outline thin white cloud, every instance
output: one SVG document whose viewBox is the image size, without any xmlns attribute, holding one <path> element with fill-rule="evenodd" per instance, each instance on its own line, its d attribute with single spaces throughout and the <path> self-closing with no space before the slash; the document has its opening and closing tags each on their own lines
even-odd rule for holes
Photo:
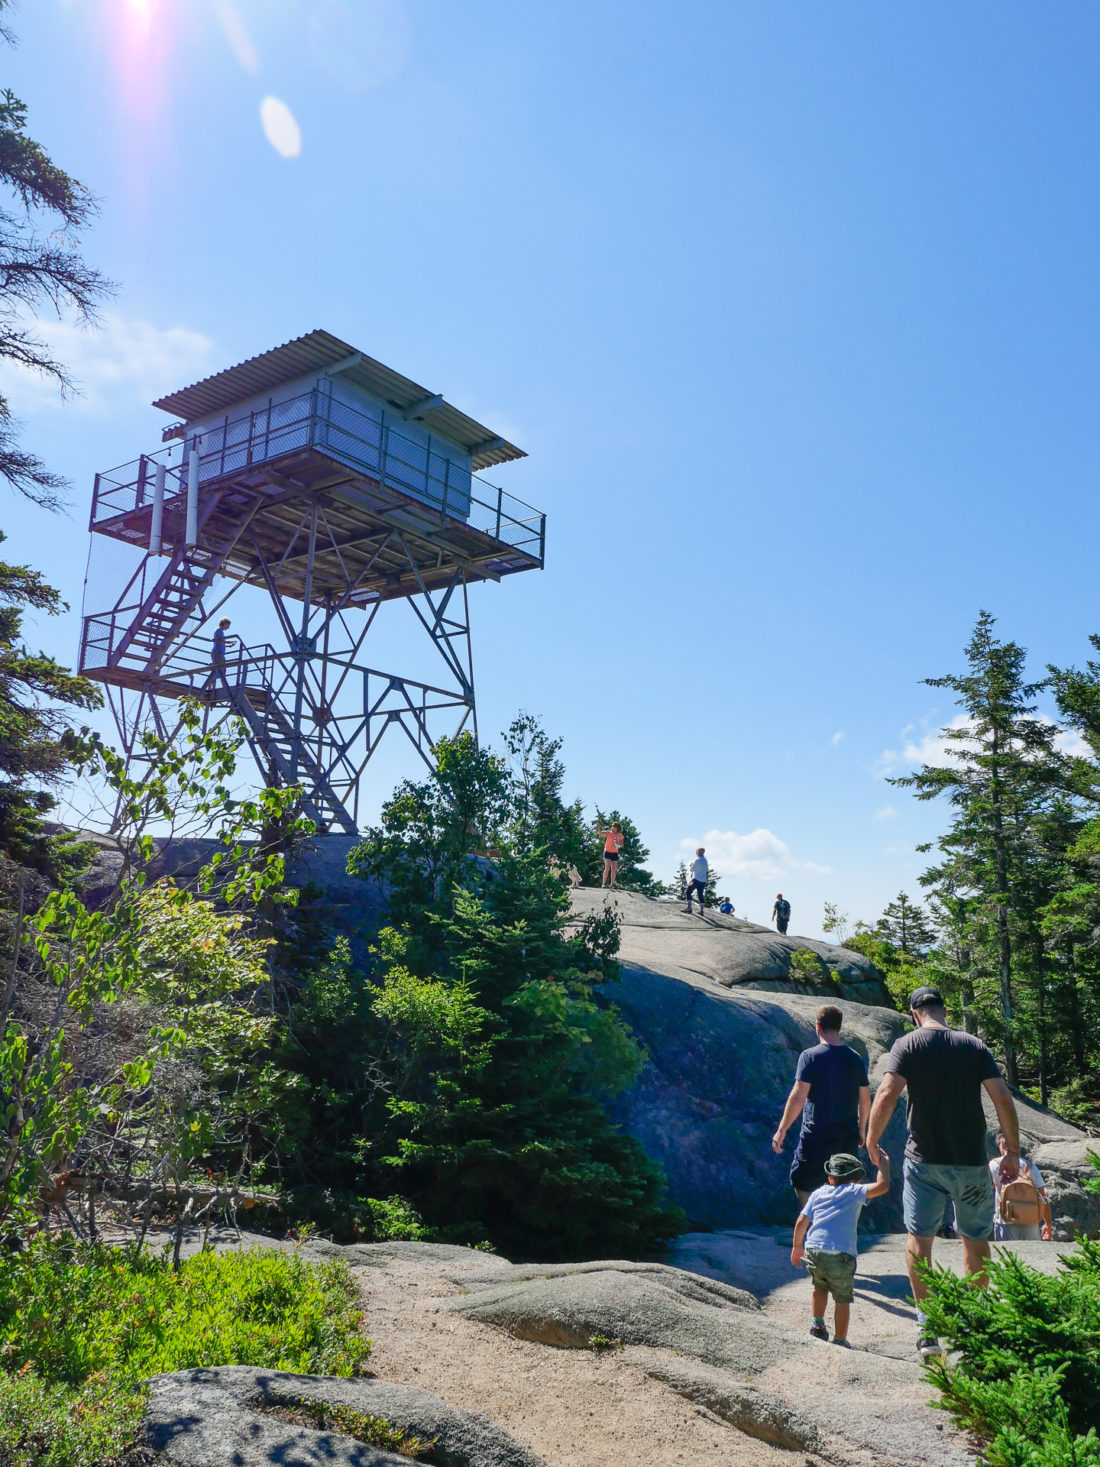
<svg viewBox="0 0 1100 1467">
<path fill-rule="evenodd" d="M 889 820 L 897 817 L 897 811 L 895 807 L 891 805 L 886 805 L 876 810 L 872 818 L 876 822 Z"/>
<path fill-rule="evenodd" d="M 959 714 L 942 727 L 920 733 L 913 724 L 902 731 L 903 744 L 901 748 L 884 750 L 876 762 L 875 773 L 880 776 L 888 776 L 900 771 L 906 772 L 924 765 L 936 767 L 955 767 L 957 761 L 949 752 L 953 746 L 957 750 L 963 747 L 959 742 L 945 738 L 947 731 L 965 730 L 972 725 L 969 715 Z"/>
<path fill-rule="evenodd" d="M 767 882 L 778 880 L 786 873 L 801 871 L 824 875 L 832 875 L 832 867 L 794 859 L 787 844 L 767 828 L 760 828 L 744 834 L 733 831 L 710 830 L 700 839 L 686 837 L 680 841 L 680 857 L 688 862 L 700 845 L 704 847 L 711 865 L 722 877 Z"/>
<path fill-rule="evenodd" d="M 911 845 L 905 842 L 891 842 L 884 849 L 885 853 L 893 855 L 904 854 L 911 854 L 913 849 Z"/>
<path fill-rule="evenodd" d="M 846 732 L 842 730 L 837 730 L 832 736 L 830 742 L 835 748 L 846 736 Z"/>
<path fill-rule="evenodd" d="M 885 749 L 876 762 L 874 772 L 879 778 L 899 773 L 907 773 L 924 765 L 941 768 L 958 767 L 959 754 L 977 747 L 972 740 L 947 739 L 947 732 L 967 731 L 975 722 L 968 714 L 958 714 L 941 728 L 919 732 L 914 724 L 902 730 L 903 746 L 899 749 Z M 1055 749 L 1068 755 L 1086 757 L 1092 752 L 1077 730 L 1058 729 L 1053 740 Z M 1037 713 L 1033 716 L 1037 723 L 1053 727 L 1056 721 L 1047 714 Z"/>
<path fill-rule="evenodd" d="M 1054 742 L 1056 749 L 1067 756 L 1085 758 L 1091 757 L 1093 751 L 1082 735 L 1076 730 L 1068 730 L 1062 729 L 1055 736 Z"/>
<path fill-rule="evenodd" d="M 99 412 L 121 403 L 148 402 L 167 391 L 195 380 L 207 368 L 214 343 L 201 333 L 179 326 L 162 329 L 146 321 L 107 311 L 99 329 L 88 329 L 69 319 L 36 323 L 34 329 L 55 357 L 64 364 L 79 391 L 63 399 L 54 382 L 8 363 L 0 364 L 0 390 L 18 415 L 31 414 L 68 406 L 84 412 Z"/>
</svg>

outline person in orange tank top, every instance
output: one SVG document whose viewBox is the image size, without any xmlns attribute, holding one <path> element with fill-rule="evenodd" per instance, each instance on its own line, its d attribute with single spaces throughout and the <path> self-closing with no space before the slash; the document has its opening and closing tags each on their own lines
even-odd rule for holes
<svg viewBox="0 0 1100 1467">
<path fill-rule="evenodd" d="M 597 830 L 598 837 L 605 839 L 604 852 L 604 869 L 602 886 L 614 887 L 617 865 L 624 840 L 624 836 L 620 822 L 615 821 L 608 832 Z"/>
</svg>

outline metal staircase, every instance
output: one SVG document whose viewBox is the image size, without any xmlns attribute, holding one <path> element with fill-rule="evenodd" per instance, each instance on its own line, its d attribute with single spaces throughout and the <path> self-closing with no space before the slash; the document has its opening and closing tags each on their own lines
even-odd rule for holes
<svg viewBox="0 0 1100 1467">
<path fill-rule="evenodd" d="M 301 785 L 303 790 L 301 805 L 305 814 L 323 831 L 337 825 L 349 836 L 357 833 L 356 823 L 332 787 L 325 770 L 302 739 L 295 735 L 293 722 L 281 706 L 276 692 L 266 681 L 248 682 L 243 680 L 229 687 L 229 703 L 243 721 L 248 741 L 261 768 L 269 771 L 268 782 L 284 786 Z"/>
</svg>

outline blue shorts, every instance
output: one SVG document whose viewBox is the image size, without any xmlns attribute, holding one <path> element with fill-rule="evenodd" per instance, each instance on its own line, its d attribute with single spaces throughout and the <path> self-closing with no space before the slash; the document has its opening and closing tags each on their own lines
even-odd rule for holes
<svg viewBox="0 0 1100 1467">
<path fill-rule="evenodd" d="M 994 1191 L 988 1165 L 966 1166 L 927 1163 L 906 1157 L 904 1164 L 903 1211 L 905 1228 L 909 1234 L 921 1237 L 935 1237 L 943 1222 L 945 1206 L 949 1198 L 954 1202 L 956 1231 L 964 1239 L 972 1241 L 990 1240 L 993 1232 L 994 1214 Z"/>
</svg>

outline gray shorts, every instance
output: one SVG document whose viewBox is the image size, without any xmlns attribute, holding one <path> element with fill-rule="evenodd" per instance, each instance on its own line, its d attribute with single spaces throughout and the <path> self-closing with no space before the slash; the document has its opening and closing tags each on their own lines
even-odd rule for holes
<svg viewBox="0 0 1100 1467">
<path fill-rule="evenodd" d="M 909 1234 L 921 1237 L 934 1237 L 942 1224 L 947 1199 L 954 1202 L 956 1231 L 964 1239 L 972 1241 L 990 1240 L 993 1232 L 994 1216 L 994 1191 L 988 1165 L 964 1166 L 927 1163 L 906 1157 L 904 1164 L 903 1206 L 904 1224 Z"/>
</svg>

